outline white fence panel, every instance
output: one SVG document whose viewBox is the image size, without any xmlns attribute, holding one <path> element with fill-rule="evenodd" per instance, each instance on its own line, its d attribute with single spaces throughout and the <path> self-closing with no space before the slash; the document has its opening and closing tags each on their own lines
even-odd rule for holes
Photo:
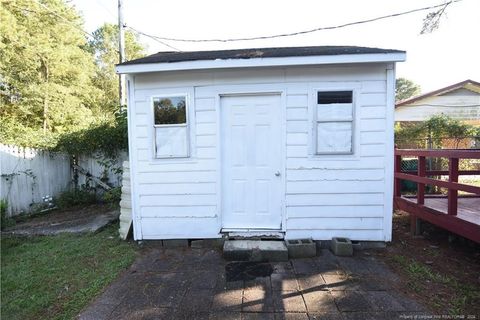
<svg viewBox="0 0 480 320">
<path fill-rule="evenodd" d="M 40 204 L 45 196 L 55 197 L 72 187 L 73 177 L 69 155 L 34 149 L 0 144 L 0 172 L 1 176 L 0 193 L 0 199 L 8 200 L 8 215 L 11 216 L 34 210 L 35 204 Z M 128 154 L 122 151 L 117 158 L 113 160 L 106 159 L 99 154 L 95 156 L 79 156 L 77 164 L 89 174 L 102 180 L 111 186 L 116 187 L 121 185 L 121 172 L 123 161 L 128 159 Z M 93 186 L 97 183 L 79 172 L 78 177 L 78 187 L 88 183 Z"/>
<path fill-rule="evenodd" d="M 69 157 L 66 155 L 39 150 L 14 146 L 0 145 L 0 171 L 1 175 L 0 198 L 8 201 L 8 216 L 31 211 L 35 203 L 41 203 L 44 196 L 55 196 L 69 188 L 71 181 L 71 174 Z"/>
<path fill-rule="evenodd" d="M 104 158 L 101 154 L 99 154 L 92 156 L 79 156 L 77 164 L 87 172 L 95 177 L 100 178 L 109 185 L 114 187 L 121 186 L 122 176 L 123 161 L 128 160 L 128 154 L 125 152 L 120 152 L 117 158 L 112 160 Z M 78 180 L 78 185 L 80 186 L 86 184 L 88 179 L 85 175 L 79 173 Z"/>
</svg>

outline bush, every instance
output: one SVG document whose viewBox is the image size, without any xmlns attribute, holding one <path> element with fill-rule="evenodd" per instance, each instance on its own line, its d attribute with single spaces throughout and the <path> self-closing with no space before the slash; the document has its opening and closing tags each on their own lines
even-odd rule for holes
<svg viewBox="0 0 480 320">
<path fill-rule="evenodd" d="M 451 140 L 455 146 L 456 149 L 465 138 L 469 138 L 474 139 L 480 133 L 480 129 L 476 127 L 451 118 L 443 114 L 439 115 L 436 115 L 425 121 L 421 122 L 396 124 L 395 129 L 395 143 L 402 149 L 406 143 L 410 149 L 413 146 L 417 148 L 442 148 L 447 140 Z"/>
<path fill-rule="evenodd" d="M 121 199 L 121 195 L 122 191 L 121 192 L 121 187 L 116 187 L 106 191 L 103 195 L 102 200 L 107 203 L 118 205 Z"/>
<path fill-rule="evenodd" d="M 83 188 L 84 189 L 76 189 L 69 191 L 64 192 L 60 194 L 58 198 L 56 199 L 56 203 L 59 208 L 66 208 L 74 206 L 96 203 L 97 199 L 96 195 L 94 191 Z"/>
<path fill-rule="evenodd" d="M 15 220 L 7 216 L 7 212 L 8 204 L 7 200 L 0 200 L 0 204 L 1 224 L 1 230 L 2 230 L 8 227 L 15 225 Z"/>
<path fill-rule="evenodd" d="M 114 121 L 110 122 L 96 123 L 87 129 L 67 134 L 61 136 L 53 150 L 67 153 L 71 155 L 89 154 L 93 154 L 96 152 L 101 152 L 107 157 L 112 159 L 116 157 L 119 151 L 127 150 L 128 145 L 127 115 L 126 110 L 116 112 Z"/>
</svg>

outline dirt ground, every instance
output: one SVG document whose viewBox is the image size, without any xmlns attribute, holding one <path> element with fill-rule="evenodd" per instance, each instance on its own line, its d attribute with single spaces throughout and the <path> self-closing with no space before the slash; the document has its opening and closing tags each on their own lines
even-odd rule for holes
<svg viewBox="0 0 480 320">
<path fill-rule="evenodd" d="M 81 207 L 79 206 L 63 209 L 58 209 L 31 217 L 25 217 L 24 220 L 21 219 L 13 226 L 4 230 L 4 233 L 10 233 L 20 235 L 36 235 L 57 234 L 63 232 L 77 233 L 78 232 L 94 231 L 100 228 L 114 220 L 118 217 L 118 210 L 108 205 L 102 204 L 95 204 Z"/>
<path fill-rule="evenodd" d="M 399 211 L 394 214 L 393 233 L 393 241 L 387 246 L 386 250 L 378 250 L 371 253 L 384 260 L 402 279 L 402 291 L 413 298 L 417 299 L 432 310 L 436 315 L 461 315 L 472 316 L 471 319 L 480 319 L 480 245 L 454 235 L 437 227 L 424 223 L 422 235 L 413 237 L 410 233 L 410 219 L 407 213 Z"/>
</svg>

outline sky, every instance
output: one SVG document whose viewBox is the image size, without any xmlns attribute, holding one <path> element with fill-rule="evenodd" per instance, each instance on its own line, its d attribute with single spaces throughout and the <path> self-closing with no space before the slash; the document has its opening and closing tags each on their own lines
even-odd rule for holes
<svg viewBox="0 0 480 320">
<path fill-rule="evenodd" d="M 275 0 L 245 0 L 239 1 L 223 0 L 124 0 L 124 15 L 126 25 L 147 34 L 167 37 L 192 39 L 246 37 L 286 33 L 352 22 L 442 3 L 446 0 Z M 184 51 L 290 46 L 348 45 L 407 50 L 407 62 L 397 63 L 397 77 L 405 77 L 420 85 L 424 93 L 468 79 L 480 81 L 480 43 L 478 34 L 480 30 L 480 0 L 463 0 L 449 5 L 439 27 L 434 33 L 420 35 L 422 23 L 428 11 L 421 12 L 356 26 L 312 33 L 305 35 L 267 40 L 246 41 L 222 43 L 167 42 L 172 46 Z M 69 2 L 78 9 L 84 18 L 86 31 L 91 32 L 106 22 L 117 23 L 117 0 L 73 0 Z M 149 54 L 161 51 L 172 51 L 172 49 L 141 35 L 140 40 L 146 46 Z"/>
</svg>

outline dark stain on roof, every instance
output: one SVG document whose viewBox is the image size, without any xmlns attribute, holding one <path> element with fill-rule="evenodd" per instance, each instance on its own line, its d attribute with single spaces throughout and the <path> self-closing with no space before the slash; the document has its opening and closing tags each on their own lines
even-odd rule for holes
<svg viewBox="0 0 480 320">
<path fill-rule="evenodd" d="M 405 51 L 398 50 L 350 46 L 310 46 L 308 47 L 288 47 L 266 48 L 239 49 L 231 50 L 199 51 L 175 52 L 161 52 L 138 59 L 125 62 L 118 65 L 148 64 L 153 63 L 169 63 L 189 61 L 208 60 L 244 59 L 261 58 L 286 57 L 317 56 L 340 55 L 363 54 L 376 54 L 405 53 Z"/>
</svg>

